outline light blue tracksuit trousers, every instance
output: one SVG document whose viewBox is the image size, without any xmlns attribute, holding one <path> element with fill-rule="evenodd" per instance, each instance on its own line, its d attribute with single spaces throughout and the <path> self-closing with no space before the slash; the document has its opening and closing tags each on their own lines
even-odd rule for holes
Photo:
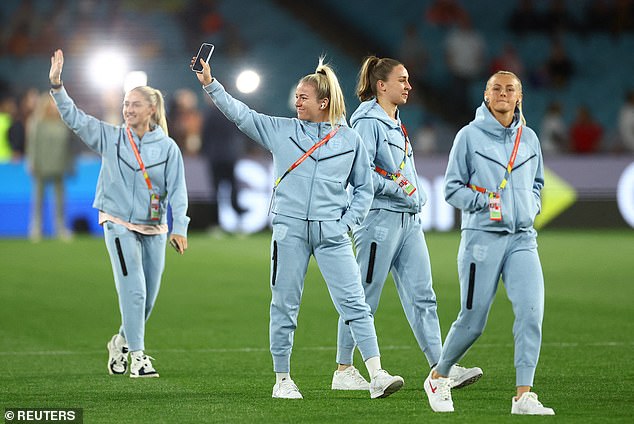
<svg viewBox="0 0 634 424">
<path fill-rule="evenodd" d="M 458 266 L 461 294 L 461 309 L 447 336 L 437 370 L 442 375 L 448 375 L 450 367 L 460 359 L 483 332 L 492 303 L 501 277 L 514 312 L 515 318 L 513 329 L 515 348 L 514 364 L 516 369 L 516 386 L 532 386 L 541 346 L 541 333 L 544 309 L 544 280 L 537 250 L 536 231 L 532 230 L 525 232 L 519 232 L 514 234 L 473 230 L 463 230 L 458 257 Z"/>
<path fill-rule="evenodd" d="M 167 234 L 145 235 L 134 232 L 121 225 L 106 221 L 103 225 L 105 242 L 110 258 L 119 300 L 122 323 L 119 333 L 126 339 L 130 351 L 144 350 L 145 323 L 151 314 L 158 294 L 165 261 L 165 250 Z"/>
<path fill-rule="evenodd" d="M 341 227 L 338 221 L 309 221 L 276 214 L 273 220 L 273 233 L 271 245 L 271 284 L 272 298 L 270 309 L 270 347 L 275 372 L 290 372 L 290 358 L 307 268 L 311 254 L 314 256 L 327 286 L 334 305 L 342 320 L 349 325 L 353 338 L 358 346 L 364 360 L 380 354 L 372 315 L 365 299 L 358 266 L 353 253 L 351 240 L 346 232 L 341 233 Z"/>
<path fill-rule="evenodd" d="M 376 313 L 382 290 L 391 270 L 403 309 L 416 339 L 430 366 L 438 362 L 442 348 L 441 333 L 437 311 L 436 297 L 432 285 L 431 264 L 419 214 L 388 211 L 383 209 L 375 209 L 370 211 L 363 223 L 354 229 L 354 237 L 357 261 L 360 268 L 366 300 L 370 307 L 372 314 Z M 340 318 L 338 325 L 338 345 L 337 360 L 339 364 L 352 364 L 355 344 L 349 326 Z"/>
</svg>

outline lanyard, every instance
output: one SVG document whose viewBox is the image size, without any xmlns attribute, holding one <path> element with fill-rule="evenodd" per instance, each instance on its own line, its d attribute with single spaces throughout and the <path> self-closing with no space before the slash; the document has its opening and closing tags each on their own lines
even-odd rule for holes
<svg viewBox="0 0 634 424">
<path fill-rule="evenodd" d="M 505 172 L 505 174 L 498 188 L 499 192 L 505 188 L 513 168 L 514 164 L 517 154 L 520 142 L 522 131 L 522 125 L 518 129 L 513 149 L 508 163 Z M 468 186 L 472 189 L 482 193 L 487 193 L 487 189 L 471 184 Z"/>
<path fill-rule="evenodd" d="M 150 192 L 152 192 L 152 184 L 143 162 L 140 155 L 136 145 L 133 140 L 133 138 L 129 127 L 125 128 L 133 151 L 137 161 L 138 162 L 144 177 L 147 185 Z"/>
<path fill-rule="evenodd" d="M 402 161 L 399 166 L 399 170 L 403 170 L 405 166 L 408 153 L 408 145 L 411 144 L 405 127 L 402 123 L 401 128 L 403 132 L 405 139 L 405 153 Z M 375 171 L 384 177 L 395 180 L 397 178 L 398 170 L 396 174 L 387 172 L 387 171 L 375 165 Z"/>
<path fill-rule="evenodd" d="M 278 186 L 282 180 L 284 178 L 294 169 L 298 166 L 309 156 L 317 149 L 323 145 L 333 137 L 339 129 L 340 127 L 338 126 L 332 130 L 322 139 L 308 150 L 287 169 L 284 174 L 275 181 L 274 188 Z"/>
</svg>

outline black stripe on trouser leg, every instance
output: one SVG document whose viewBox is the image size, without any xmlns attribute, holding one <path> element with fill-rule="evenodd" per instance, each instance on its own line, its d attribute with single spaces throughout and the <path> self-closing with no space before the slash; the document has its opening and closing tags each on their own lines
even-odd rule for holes
<svg viewBox="0 0 634 424">
<path fill-rule="evenodd" d="M 467 298 L 466 305 L 467 309 L 472 309 L 473 297 L 473 296 L 475 281 L 476 263 L 471 263 L 470 265 L 469 278 Z"/>
<path fill-rule="evenodd" d="M 276 280 L 277 267 L 278 253 L 277 243 L 275 240 L 273 243 L 273 252 L 272 257 L 273 263 L 273 267 L 271 279 L 271 283 L 274 287 Z"/>
<path fill-rule="evenodd" d="M 370 284 L 372 281 L 374 264 L 376 255 L 377 244 L 376 242 L 372 242 L 370 248 L 370 255 L 369 259 L 367 275 L 366 276 L 366 283 Z"/>
<path fill-rule="evenodd" d="M 119 238 L 115 238 L 115 243 L 118 256 L 123 276 L 127 276 L 127 269 L 120 242 Z"/>
</svg>

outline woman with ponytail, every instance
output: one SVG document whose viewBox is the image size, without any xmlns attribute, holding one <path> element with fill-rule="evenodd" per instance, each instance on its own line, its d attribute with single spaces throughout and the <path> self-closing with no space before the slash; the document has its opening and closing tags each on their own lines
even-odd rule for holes
<svg viewBox="0 0 634 424">
<path fill-rule="evenodd" d="M 418 181 L 412 146 L 399 113 L 399 107 L 406 104 L 411 87 L 408 72 L 403 64 L 394 59 L 369 56 L 364 61 L 359 74 L 356 94 L 362 102 L 351 117 L 351 125 L 360 134 L 372 164 L 372 175 L 374 190 L 370 211 L 363 223 L 353 229 L 356 258 L 360 268 L 367 303 L 375 315 L 387 276 L 391 272 L 407 319 L 421 350 L 425 356 L 430 367 L 435 366 L 439 359 L 442 346 L 436 299 L 433 287 L 430 259 L 419 213 L 428 198 Z M 337 369 L 334 373 L 331 388 L 335 390 L 362 390 L 369 385 L 352 363 L 355 346 L 348 324 L 340 319 L 338 325 Z M 474 383 L 483 375 L 480 368 L 466 368 L 456 365 L 451 368 L 452 384 L 458 388 Z"/>
<path fill-rule="evenodd" d="M 544 303 L 544 281 L 537 249 L 537 234 L 532 224 L 541 208 L 541 193 L 544 183 L 543 163 L 539 140 L 533 130 L 526 126 L 522 108 L 522 83 L 514 73 L 499 70 L 489 78 L 484 93 L 484 102 L 477 108 L 474 120 L 457 133 L 450 155 L 445 177 L 445 200 L 462 211 L 461 240 L 458 255 L 458 271 L 460 283 L 461 309 L 446 338 L 438 365 L 425 380 L 424 385 L 431 408 L 437 412 L 454 412 L 449 371 L 452 365 L 462 357 L 482 333 L 501 277 L 515 315 L 513 330 L 515 346 L 516 396 L 512 398 L 511 413 L 521 415 L 555 415 L 554 410 L 543 406 L 531 390 L 540 352 Z"/>
<path fill-rule="evenodd" d="M 52 96 L 63 120 L 80 138 L 86 145 L 101 156 L 102 160 L 93 207 L 99 210 L 99 223 L 103 226 L 105 241 L 113 271 L 122 319 L 121 327 L 108 343 L 108 373 L 113 374 L 126 374 L 130 358 L 130 377 L 159 377 L 158 373 L 151 362 L 153 358 L 145 354 L 145 324 L 154 306 L 158 293 L 164 268 L 168 228 L 167 219 L 168 202 L 172 211 L 173 223 L 169 241 L 181 255 L 187 248 L 187 230 L 189 219 L 186 215 L 188 204 L 184 167 L 181 154 L 174 140 L 168 137 L 163 97 L 159 91 L 150 87 L 137 87 L 126 93 L 123 104 L 123 125 L 114 126 L 88 115 L 78 108 L 63 87 L 61 76 L 64 61 L 63 52 L 58 49 L 51 58 L 50 79 Z"/>
<path fill-rule="evenodd" d="M 276 380 L 272 393 L 273 398 L 301 399 L 302 395 L 290 375 L 290 359 L 307 267 L 311 254 L 315 257 L 340 317 L 349 325 L 372 379 L 369 387 L 371 398 L 385 397 L 402 388 L 403 379 L 381 369 L 380 355 L 372 316 L 364 296 L 359 270 L 354 257 L 349 231 L 363 220 L 369 209 L 373 192 L 368 159 L 359 135 L 346 125 L 344 98 L 335 73 L 322 59 L 314 72 L 300 79 L 296 89 L 297 118 L 274 117 L 258 113 L 228 94 L 220 82 L 212 77 L 210 66 L 201 59 L 203 72 L 196 74 L 205 91 L 222 113 L 249 137 L 272 153 L 275 177 L 271 210 L 274 215 L 271 248 L 271 266 L 270 285 L 272 296 L 270 307 L 270 346 Z M 347 184 L 352 186 L 352 199 L 348 201 Z"/>
</svg>

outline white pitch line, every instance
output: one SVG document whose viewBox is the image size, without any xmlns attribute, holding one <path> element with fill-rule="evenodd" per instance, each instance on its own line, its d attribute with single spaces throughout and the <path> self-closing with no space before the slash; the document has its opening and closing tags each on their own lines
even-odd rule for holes
<svg viewBox="0 0 634 424">
<path fill-rule="evenodd" d="M 260 353 L 269 352 L 269 348 L 245 347 L 243 348 L 220 348 L 186 349 L 153 349 L 152 352 L 161 353 Z M 37 356 L 62 356 L 102 354 L 105 350 L 77 351 L 62 350 L 58 351 L 50 350 L 52 351 L 0 351 L 0 356 L 16 356 L 20 355 Z M 552 342 L 550 343 L 543 343 L 542 347 L 564 348 L 593 347 L 615 347 L 634 346 L 634 342 L 598 342 L 590 343 L 568 342 Z M 336 346 L 293 347 L 295 351 L 336 351 Z M 406 350 L 414 350 L 419 348 L 415 345 L 405 346 L 380 346 L 381 350 L 391 351 Z M 504 347 L 513 347 L 513 343 L 493 344 L 476 344 L 474 348 L 485 348 L 490 349 Z"/>
</svg>

